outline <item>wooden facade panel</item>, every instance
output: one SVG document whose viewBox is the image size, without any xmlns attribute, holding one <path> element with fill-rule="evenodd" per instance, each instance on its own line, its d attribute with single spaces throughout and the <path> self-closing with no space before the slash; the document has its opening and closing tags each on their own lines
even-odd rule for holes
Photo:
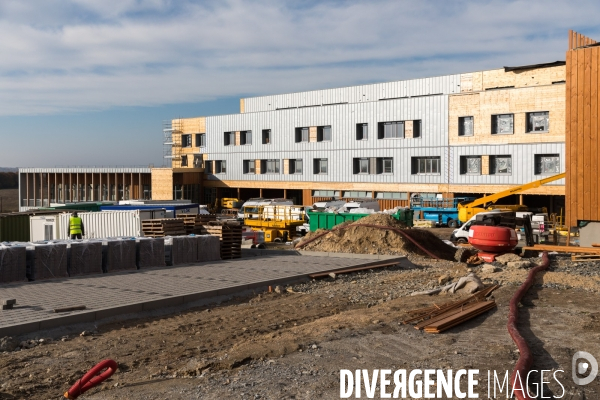
<svg viewBox="0 0 600 400">
<path fill-rule="evenodd" d="M 566 192 L 566 223 L 570 226 L 576 226 L 578 220 L 593 220 L 598 221 L 600 217 L 599 203 L 600 197 L 600 185 L 598 181 L 600 166 L 598 159 L 600 152 L 598 115 L 600 115 L 600 75 L 600 51 L 599 47 L 580 48 L 596 42 L 575 32 L 570 32 L 569 51 L 567 51 L 567 84 L 566 143 L 567 165 Z"/>
<path fill-rule="evenodd" d="M 317 142 L 317 127 L 313 126 L 309 127 L 309 142 Z"/>
<path fill-rule="evenodd" d="M 152 200 L 173 200 L 173 174 L 171 168 L 154 168 L 151 170 Z"/>
<path fill-rule="evenodd" d="M 240 101 L 240 113 L 245 113 L 245 99 L 241 98 Z"/>
<path fill-rule="evenodd" d="M 467 73 L 465 74 L 461 74 L 460 78 L 461 92 L 461 93 L 468 92 L 472 92 L 473 90 L 473 74 L 471 73 Z"/>
<path fill-rule="evenodd" d="M 236 131 L 235 134 L 235 146 L 239 146 L 240 144 L 240 131 Z"/>
<path fill-rule="evenodd" d="M 479 71 L 480 72 L 476 72 L 472 73 L 472 90 L 473 92 L 477 92 L 483 90 L 483 72 Z"/>
<path fill-rule="evenodd" d="M 450 145 L 525 143 L 540 143 L 563 142 L 565 138 L 565 93 L 566 85 L 556 85 L 528 88 L 497 90 L 466 95 L 449 95 L 449 141 Z M 538 112 L 541 111 L 549 111 L 549 131 L 542 133 L 526 133 L 527 126 L 526 121 L 528 112 Z M 513 126 L 513 135 L 492 135 L 492 115 L 502 113 L 514 113 Z M 473 116 L 473 136 L 458 136 L 459 130 L 458 119 L 464 116 Z"/>
<path fill-rule="evenodd" d="M 406 138 L 413 138 L 413 121 L 405 121 L 404 123 L 404 127 L 405 133 L 404 131 L 405 137 Z"/>
<path fill-rule="evenodd" d="M 481 158 L 481 174 L 484 175 L 489 175 L 490 171 L 490 159 L 489 155 L 482 155 Z"/>
<path fill-rule="evenodd" d="M 289 159 L 284 159 L 283 162 L 283 174 L 289 174 Z"/>
</svg>

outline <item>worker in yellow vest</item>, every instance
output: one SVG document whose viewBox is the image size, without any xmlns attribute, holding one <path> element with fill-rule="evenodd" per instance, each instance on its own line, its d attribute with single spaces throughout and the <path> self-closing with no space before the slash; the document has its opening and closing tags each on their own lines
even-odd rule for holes
<svg viewBox="0 0 600 400">
<path fill-rule="evenodd" d="M 82 239 L 82 235 L 84 235 L 84 228 L 83 223 L 77 212 L 74 212 L 72 216 L 70 217 L 69 226 L 69 234 L 71 239 Z"/>
</svg>

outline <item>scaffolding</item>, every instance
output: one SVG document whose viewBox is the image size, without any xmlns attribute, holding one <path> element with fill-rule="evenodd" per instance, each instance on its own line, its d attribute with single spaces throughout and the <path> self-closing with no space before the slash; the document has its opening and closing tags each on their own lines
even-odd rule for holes
<svg viewBox="0 0 600 400">
<path fill-rule="evenodd" d="M 164 137 L 163 142 L 163 156 L 168 167 L 175 168 L 180 166 L 181 162 L 181 146 L 182 122 L 181 118 L 173 120 L 163 121 L 163 133 Z"/>
</svg>

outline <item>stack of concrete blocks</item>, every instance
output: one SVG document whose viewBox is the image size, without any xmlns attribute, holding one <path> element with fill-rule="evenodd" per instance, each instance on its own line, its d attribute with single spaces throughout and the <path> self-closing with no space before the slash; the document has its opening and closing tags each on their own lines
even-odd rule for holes
<svg viewBox="0 0 600 400">
<path fill-rule="evenodd" d="M 0 245 L 0 283 L 18 282 L 27 281 L 26 266 L 26 247 L 22 245 Z"/>
<path fill-rule="evenodd" d="M 67 264 L 67 243 L 30 243 L 27 248 L 28 279 L 37 281 L 46 279 L 63 278 L 68 277 Z"/>
<path fill-rule="evenodd" d="M 220 251 L 220 242 L 219 237 L 215 236 L 207 235 L 196 236 L 197 242 L 197 262 L 204 262 L 221 260 Z"/>
<path fill-rule="evenodd" d="M 198 241 L 196 236 L 174 236 L 165 238 L 165 246 L 166 248 L 170 247 L 170 251 L 166 251 L 166 261 L 167 265 L 177 265 L 193 263 L 197 262 L 198 256 L 197 254 L 198 250 Z"/>
<path fill-rule="evenodd" d="M 137 268 L 142 269 L 152 267 L 165 267 L 165 242 L 164 238 L 151 238 L 141 237 L 136 239 L 136 258 Z"/>
<path fill-rule="evenodd" d="M 69 276 L 73 276 L 93 274 L 100 274 L 103 272 L 102 267 L 102 243 L 99 241 L 91 241 L 86 240 L 82 241 L 67 241 L 67 247 L 68 261 L 67 268 Z"/>
<path fill-rule="evenodd" d="M 136 257 L 136 252 L 137 244 L 135 239 L 127 238 L 117 238 L 115 239 L 107 239 L 103 241 L 102 266 L 104 272 L 107 273 L 125 270 L 137 270 Z"/>
</svg>

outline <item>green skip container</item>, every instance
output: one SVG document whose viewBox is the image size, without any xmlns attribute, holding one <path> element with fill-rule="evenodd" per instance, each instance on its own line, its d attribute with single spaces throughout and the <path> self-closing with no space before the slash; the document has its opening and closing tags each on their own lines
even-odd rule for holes
<svg viewBox="0 0 600 400">
<path fill-rule="evenodd" d="M 338 225 L 347 221 L 351 221 L 353 222 L 373 214 L 346 213 L 309 212 L 308 211 L 310 231 L 315 231 L 318 229 L 325 229 L 329 230 Z M 407 209 L 398 209 L 395 214 L 391 214 L 392 217 L 402 222 L 407 226 L 412 227 L 413 225 L 413 220 L 414 210 L 406 208 Z"/>
</svg>

